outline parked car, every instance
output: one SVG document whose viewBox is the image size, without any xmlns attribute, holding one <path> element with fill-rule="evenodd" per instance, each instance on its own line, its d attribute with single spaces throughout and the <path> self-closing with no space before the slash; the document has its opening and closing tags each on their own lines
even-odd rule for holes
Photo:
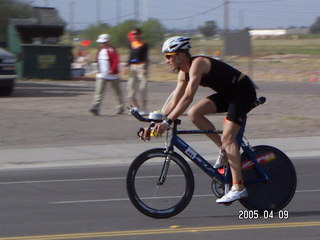
<svg viewBox="0 0 320 240">
<path fill-rule="evenodd" d="M 16 77 L 16 59 L 14 55 L 2 48 L 0 48 L 0 96 L 8 96 L 12 94 L 15 83 Z"/>
</svg>

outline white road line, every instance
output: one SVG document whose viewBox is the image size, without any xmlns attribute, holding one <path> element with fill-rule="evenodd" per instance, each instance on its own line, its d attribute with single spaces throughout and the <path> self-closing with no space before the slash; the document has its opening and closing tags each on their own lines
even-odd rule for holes
<svg viewBox="0 0 320 240">
<path fill-rule="evenodd" d="M 64 201 L 50 202 L 50 204 L 67 204 L 80 203 L 84 203 L 101 202 L 108 202 L 125 201 L 129 201 L 129 198 L 120 198 L 116 199 L 107 199 L 89 200 L 82 200 L 68 201 Z M 181 198 L 181 196 L 164 196 L 160 197 L 152 197 L 140 198 L 143 200 L 162 199 L 168 199 Z M 193 198 L 206 197 L 211 197 L 214 195 L 212 194 L 207 194 L 205 195 L 193 195 Z"/>
<path fill-rule="evenodd" d="M 88 200 L 83 200 L 65 201 L 61 201 L 51 202 L 48 204 L 68 204 L 85 203 L 104 202 L 112 202 L 123 201 L 127 201 L 130 199 L 128 198 L 118 198 L 114 199 L 106 199 Z M 143 200 L 160 199 L 165 199 L 180 198 L 180 196 L 165 196 L 161 197 L 154 197 L 142 198 Z M 320 192 L 320 188 L 319 190 L 297 190 L 296 193 L 305 193 Z M 193 198 L 214 197 L 214 195 L 212 194 L 204 194 L 202 195 L 193 195 Z"/>
<path fill-rule="evenodd" d="M 50 183 L 69 182 L 73 182 L 92 181 L 107 181 L 120 180 L 124 180 L 127 178 L 125 177 L 110 177 L 106 178 L 93 178 L 75 179 L 66 179 L 48 180 L 42 180 L 24 181 L 20 181 L 4 182 L 0 182 L 0 185 L 4 185 L 23 184 L 31 184 L 46 183 Z M 135 177 L 138 178 L 157 178 L 160 176 L 145 176 L 143 177 Z M 167 177 L 182 177 L 182 175 L 171 175 Z"/>
<path fill-rule="evenodd" d="M 300 193 L 311 192 L 320 192 L 320 190 L 318 189 L 315 189 L 311 190 L 296 190 L 296 193 Z"/>
<path fill-rule="evenodd" d="M 49 183 L 66 182 L 73 182 L 90 181 L 100 181 L 117 180 L 122 180 L 127 179 L 124 177 L 111 177 L 107 178 L 93 178 L 75 179 L 67 179 L 49 180 L 42 180 L 26 181 L 22 181 L 4 182 L 0 182 L 0 185 L 4 185 L 21 184 L 30 184 L 45 183 Z"/>
</svg>

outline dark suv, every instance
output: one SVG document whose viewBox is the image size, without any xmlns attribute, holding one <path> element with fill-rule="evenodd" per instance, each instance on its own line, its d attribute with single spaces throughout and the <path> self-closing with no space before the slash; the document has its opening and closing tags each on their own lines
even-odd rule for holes
<svg viewBox="0 0 320 240">
<path fill-rule="evenodd" d="M 16 59 L 14 55 L 2 48 L 0 48 L 0 96 L 7 96 L 11 95 L 15 84 L 16 74 Z"/>
</svg>

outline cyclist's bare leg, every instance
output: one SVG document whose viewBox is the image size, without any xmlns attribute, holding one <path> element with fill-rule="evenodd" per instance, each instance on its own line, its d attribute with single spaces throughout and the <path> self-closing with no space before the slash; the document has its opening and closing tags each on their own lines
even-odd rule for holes
<svg viewBox="0 0 320 240">
<path fill-rule="evenodd" d="M 215 104 L 215 103 L 208 99 L 203 99 L 191 107 L 189 111 L 188 112 L 188 116 L 192 122 L 196 125 L 198 129 L 203 130 L 215 130 L 215 128 L 213 124 L 205 117 L 205 115 L 211 113 L 215 113 L 217 112 L 217 108 Z M 221 138 L 218 134 L 205 134 L 221 149 L 222 149 L 222 145 Z"/>
<path fill-rule="evenodd" d="M 223 133 L 221 139 L 225 150 L 227 154 L 231 170 L 232 175 L 233 185 L 237 190 L 242 190 L 244 187 L 242 181 L 242 174 L 240 157 L 240 153 L 239 146 L 238 146 L 236 138 L 239 131 L 241 127 L 237 124 L 226 119 L 224 125 Z"/>
</svg>

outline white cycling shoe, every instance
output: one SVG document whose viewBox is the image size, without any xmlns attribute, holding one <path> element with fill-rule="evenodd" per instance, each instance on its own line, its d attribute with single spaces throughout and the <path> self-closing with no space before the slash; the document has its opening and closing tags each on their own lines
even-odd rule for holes
<svg viewBox="0 0 320 240">
<path fill-rule="evenodd" d="M 216 200 L 216 202 L 220 204 L 231 203 L 237 200 L 248 197 L 248 194 L 245 188 L 243 190 L 239 191 L 233 186 L 232 187 L 228 193 L 222 197 Z"/>
<path fill-rule="evenodd" d="M 221 168 L 226 165 L 228 161 L 227 156 L 225 151 L 221 150 L 220 149 L 219 155 L 214 165 L 212 166 L 216 169 Z"/>
</svg>

